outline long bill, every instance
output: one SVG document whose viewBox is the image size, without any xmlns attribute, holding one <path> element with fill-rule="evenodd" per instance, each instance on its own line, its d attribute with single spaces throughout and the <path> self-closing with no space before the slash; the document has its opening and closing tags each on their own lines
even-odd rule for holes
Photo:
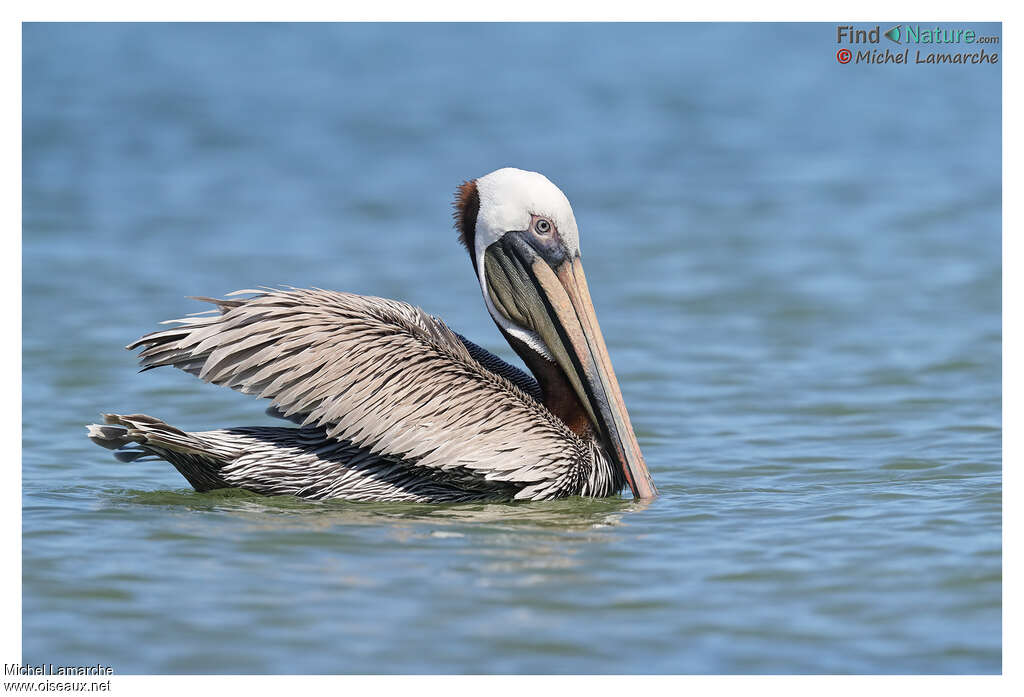
<svg viewBox="0 0 1024 697">
<path fill-rule="evenodd" d="M 538 251 L 518 233 L 509 233 L 488 248 L 484 259 L 488 291 L 495 307 L 511 321 L 534 331 L 541 339 L 565 374 L 588 414 L 607 450 L 620 467 L 635 499 L 653 499 L 657 493 L 634 433 L 597 319 L 579 256 L 570 257 L 564 254 Z"/>
</svg>

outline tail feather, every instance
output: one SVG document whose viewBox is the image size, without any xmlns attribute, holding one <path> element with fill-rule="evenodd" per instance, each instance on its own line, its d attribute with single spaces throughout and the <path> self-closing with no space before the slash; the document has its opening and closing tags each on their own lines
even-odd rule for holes
<svg viewBox="0 0 1024 697">
<path fill-rule="evenodd" d="M 89 436 L 100 445 L 110 448 L 109 443 L 124 441 L 159 447 L 184 453 L 208 455 L 216 451 L 215 447 L 196 435 L 188 433 L 176 428 L 157 418 L 142 414 L 123 415 L 113 414 L 103 414 L 106 425 L 93 425 L 89 427 Z M 102 435 L 99 441 L 94 435 L 98 429 Z"/>
<path fill-rule="evenodd" d="M 124 415 L 112 414 L 103 414 L 105 424 L 92 424 L 87 426 L 88 436 L 94 443 L 108 449 L 115 450 L 114 457 L 123 462 L 132 462 L 151 456 L 167 460 L 182 474 L 197 491 L 203 491 L 231 486 L 219 475 L 220 468 L 234 458 L 235 453 L 227 452 L 223 444 L 208 442 L 196 434 L 184 432 L 154 417 L 141 414 Z"/>
<path fill-rule="evenodd" d="M 108 449 L 115 450 L 122 448 L 134 441 L 127 436 L 127 429 L 121 426 L 114 426 L 95 424 L 91 424 L 86 427 L 88 431 L 88 437 L 96 444 Z"/>
<path fill-rule="evenodd" d="M 114 452 L 114 458 L 121 462 L 127 463 L 143 461 L 144 462 L 162 459 L 154 455 L 150 455 L 147 451 L 141 449 L 119 450 Z"/>
</svg>

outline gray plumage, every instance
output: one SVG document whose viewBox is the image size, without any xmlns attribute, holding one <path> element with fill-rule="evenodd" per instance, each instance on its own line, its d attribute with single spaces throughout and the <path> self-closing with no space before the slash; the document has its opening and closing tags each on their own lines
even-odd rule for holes
<svg viewBox="0 0 1024 697">
<path fill-rule="evenodd" d="M 522 499 L 541 500 L 571 495 L 606 496 L 623 488 L 623 478 L 596 440 L 581 438 L 540 403 L 540 389 L 535 379 L 451 331 L 442 321 L 410 305 L 396 301 L 337 292 L 288 288 L 280 290 L 239 291 L 224 299 L 209 299 L 218 309 L 169 322 L 176 326 L 144 336 L 127 348 L 139 348 L 143 369 L 172 365 L 210 382 L 271 400 L 270 413 L 294 421 L 302 427 L 250 427 L 186 433 L 146 415 L 105 415 L 106 424 L 88 426 L 90 439 L 117 452 L 123 460 L 154 456 L 170 461 L 198 491 L 234 486 L 263 494 L 287 494 L 313 499 L 441 502 Z"/>
</svg>

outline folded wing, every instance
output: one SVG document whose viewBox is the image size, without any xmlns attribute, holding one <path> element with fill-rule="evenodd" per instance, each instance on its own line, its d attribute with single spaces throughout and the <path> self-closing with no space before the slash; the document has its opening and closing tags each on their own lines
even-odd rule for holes
<svg viewBox="0 0 1024 697">
<path fill-rule="evenodd" d="M 489 480 L 519 485 L 518 498 L 540 499 L 577 492 L 592 468 L 592 449 L 537 401 L 539 394 L 532 379 L 455 334 L 441 321 L 406 303 L 331 291 L 291 289 L 235 292 L 226 299 L 206 299 L 219 309 L 169 322 L 174 328 L 148 334 L 127 348 L 142 348 L 140 359 L 144 369 L 168 365 L 178 367 L 209 382 L 270 399 L 277 413 L 304 425 L 323 427 L 330 438 L 350 442 L 380 456 L 436 471 L 439 477 L 456 481 Z M 485 367 L 488 355 L 499 363 Z"/>
</svg>

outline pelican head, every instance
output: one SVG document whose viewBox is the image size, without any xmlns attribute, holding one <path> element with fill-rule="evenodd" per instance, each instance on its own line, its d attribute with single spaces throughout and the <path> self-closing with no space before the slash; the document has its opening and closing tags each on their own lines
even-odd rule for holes
<svg viewBox="0 0 1024 697">
<path fill-rule="evenodd" d="M 509 342 L 538 379 L 546 405 L 579 435 L 591 435 L 600 441 L 637 499 L 651 499 L 657 494 L 634 433 L 596 316 L 580 260 L 579 233 L 571 205 L 563 193 L 542 174 L 506 167 L 461 185 L 456 196 L 456 222 L 462 241 L 469 251 L 488 311 Z"/>
</svg>

